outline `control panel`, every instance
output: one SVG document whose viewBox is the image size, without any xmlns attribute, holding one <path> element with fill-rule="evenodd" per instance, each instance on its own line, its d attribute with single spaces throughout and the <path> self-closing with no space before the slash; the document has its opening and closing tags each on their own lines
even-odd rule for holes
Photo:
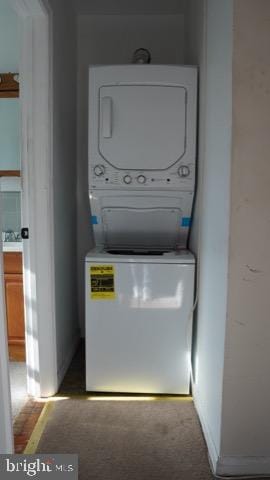
<svg viewBox="0 0 270 480">
<path fill-rule="evenodd" d="M 159 188 L 166 188 L 170 187 L 183 188 L 189 190 L 194 187 L 195 177 L 195 165 L 192 163 L 181 163 L 165 172 L 164 171 L 154 172 L 135 170 L 116 170 L 105 162 L 93 165 L 90 170 L 90 188 L 117 188 L 121 187 L 154 189 Z"/>
</svg>

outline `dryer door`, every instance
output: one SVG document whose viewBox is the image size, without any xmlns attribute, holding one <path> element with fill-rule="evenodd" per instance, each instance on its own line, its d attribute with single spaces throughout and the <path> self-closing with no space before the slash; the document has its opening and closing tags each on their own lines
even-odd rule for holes
<svg viewBox="0 0 270 480">
<path fill-rule="evenodd" d="M 104 159 L 117 169 L 126 170 L 166 170 L 174 164 L 185 154 L 186 146 L 187 91 L 184 87 L 178 86 L 144 85 L 130 85 L 117 85 L 101 87 L 99 91 L 99 150 Z"/>
</svg>

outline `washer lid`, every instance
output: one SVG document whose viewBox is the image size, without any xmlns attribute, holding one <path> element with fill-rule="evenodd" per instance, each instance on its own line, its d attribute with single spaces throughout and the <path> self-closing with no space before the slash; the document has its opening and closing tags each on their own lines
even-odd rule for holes
<svg viewBox="0 0 270 480">
<path fill-rule="evenodd" d="M 148 263 L 181 264 L 185 265 L 188 264 L 195 264 L 195 257 L 190 251 L 186 250 L 160 251 L 156 250 L 147 251 L 148 250 L 134 250 L 133 252 L 129 249 L 118 251 L 110 250 L 109 252 L 102 247 L 96 247 L 87 254 L 85 259 L 86 263 L 124 263 Z"/>
<path fill-rule="evenodd" d="M 99 150 L 104 159 L 114 167 L 123 170 L 166 170 L 176 163 L 186 152 L 186 137 L 188 90 L 183 86 L 123 84 L 120 85 L 104 86 L 99 89 Z"/>
<path fill-rule="evenodd" d="M 156 249 L 163 248 L 173 250 L 177 245 L 179 223 L 182 213 L 180 208 L 163 208 L 111 207 L 102 209 L 102 219 L 104 235 L 104 242 L 107 248 L 126 248 L 130 247 L 137 248 L 149 248 L 153 249 L 153 245 Z"/>
</svg>

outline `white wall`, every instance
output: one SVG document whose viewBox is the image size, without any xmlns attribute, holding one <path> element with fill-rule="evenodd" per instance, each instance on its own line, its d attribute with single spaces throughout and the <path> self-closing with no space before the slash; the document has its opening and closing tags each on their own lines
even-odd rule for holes
<svg viewBox="0 0 270 480">
<path fill-rule="evenodd" d="M 191 245 L 198 253 L 199 297 L 197 313 L 197 330 L 194 360 L 195 373 L 194 398 L 206 438 L 212 461 L 215 467 L 220 451 L 221 429 L 222 391 L 225 331 L 227 312 L 227 289 L 230 203 L 231 116 L 231 99 L 232 43 L 232 12 L 233 0 L 206 0 L 203 14 L 202 2 L 193 0 L 190 6 L 190 34 L 193 40 L 189 42 L 190 47 L 187 53 L 200 63 L 200 105 L 199 118 L 200 130 L 199 153 L 199 182 L 200 188 L 198 192 Z M 198 31 L 198 25 L 204 20 L 207 34 L 205 36 L 202 28 Z"/>
<path fill-rule="evenodd" d="M 78 254 L 79 268 L 78 275 L 80 320 L 82 331 L 84 327 L 84 256 L 93 244 L 90 223 L 90 214 L 88 194 L 87 168 L 88 148 L 88 134 L 87 130 L 88 120 L 88 68 L 90 64 L 122 64 L 131 63 L 132 55 L 135 49 L 142 47 L 147 48 L 151 51 L 153 63 L 170 64 L 184 63 L 184 55 L 185 49 L 184 40 L 184 17 L 180 15 L 84 15 L 78 17 L 78 105 L 77 109 L 78 125 L 77 146 L 78 170 L 78 181 L 77 185 L 78 199 Z"/>
<path fill-rule="evenodd" d="M 10 0 L 0 0 L 0 73 L 13 72 L 18 72 L 19 62 L 19 52 L 20 30 L 20 22 L 18 17 L 14 10 L 12 9 L 10 4 Z"/>
<path fill-rule="evenodd" d="M 0 169 L 20 169 L 19 136 L 20 127 L 19 126 L 19 99 L 15 98 L 2 99 L 0 102 Z M 19 72 L 20 30 L 20 24 L 19 19 L 16 13 L 12 8 L 10 4 L 10 0 L 0 0 L 0 73 L 15 72 Z"/>
<path fill-rule="evenodd" d="M 234 15 L 233 105 L 233 134 L 229 268 L 228 303 L 228 315 L 226 335 L 223 393 L 221 458 L 219 464 L 219 472 L 230 474 L 270 474 L 270 380 L 269 369 L 270 347 L 270 324 L 269 320 L 270 304 L 270 257 L 269 253 L 270 221 L 269 209 L 270 203 L 270 167 L 269 158 L 270 142 L 269 129 L 270 107 L 270 72 L 269 55 L 270 33 L 269 25 L 270 11 L 270 3 L 266 0 L 236 0 Z"/>
<path fill-rule="evenodd" d="M 56 316 L 57 354 L 58 373 L 61 377 L 68 364 L 73 347 L 78 338 L 77 289 L 76 232 L 76 19 L 73 11 L 66 0 L 50 0 L 53 13 L 53 140 L 53 169 L 54 201 L 55 251 L 55 282 Z"/>
</svg>

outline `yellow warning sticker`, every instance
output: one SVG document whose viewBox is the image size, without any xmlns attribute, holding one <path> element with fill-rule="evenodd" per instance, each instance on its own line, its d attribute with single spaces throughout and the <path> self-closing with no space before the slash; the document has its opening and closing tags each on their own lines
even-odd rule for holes
<svg viewBox="0 0 270 480">
<path fill-rule="evenodd" d="M 91 265 L 90 268 L 90 298 L 93 300 L 113 300 L 116 296 L 115 292 L 114 277 L 114 265 Z"/>
</svg>

